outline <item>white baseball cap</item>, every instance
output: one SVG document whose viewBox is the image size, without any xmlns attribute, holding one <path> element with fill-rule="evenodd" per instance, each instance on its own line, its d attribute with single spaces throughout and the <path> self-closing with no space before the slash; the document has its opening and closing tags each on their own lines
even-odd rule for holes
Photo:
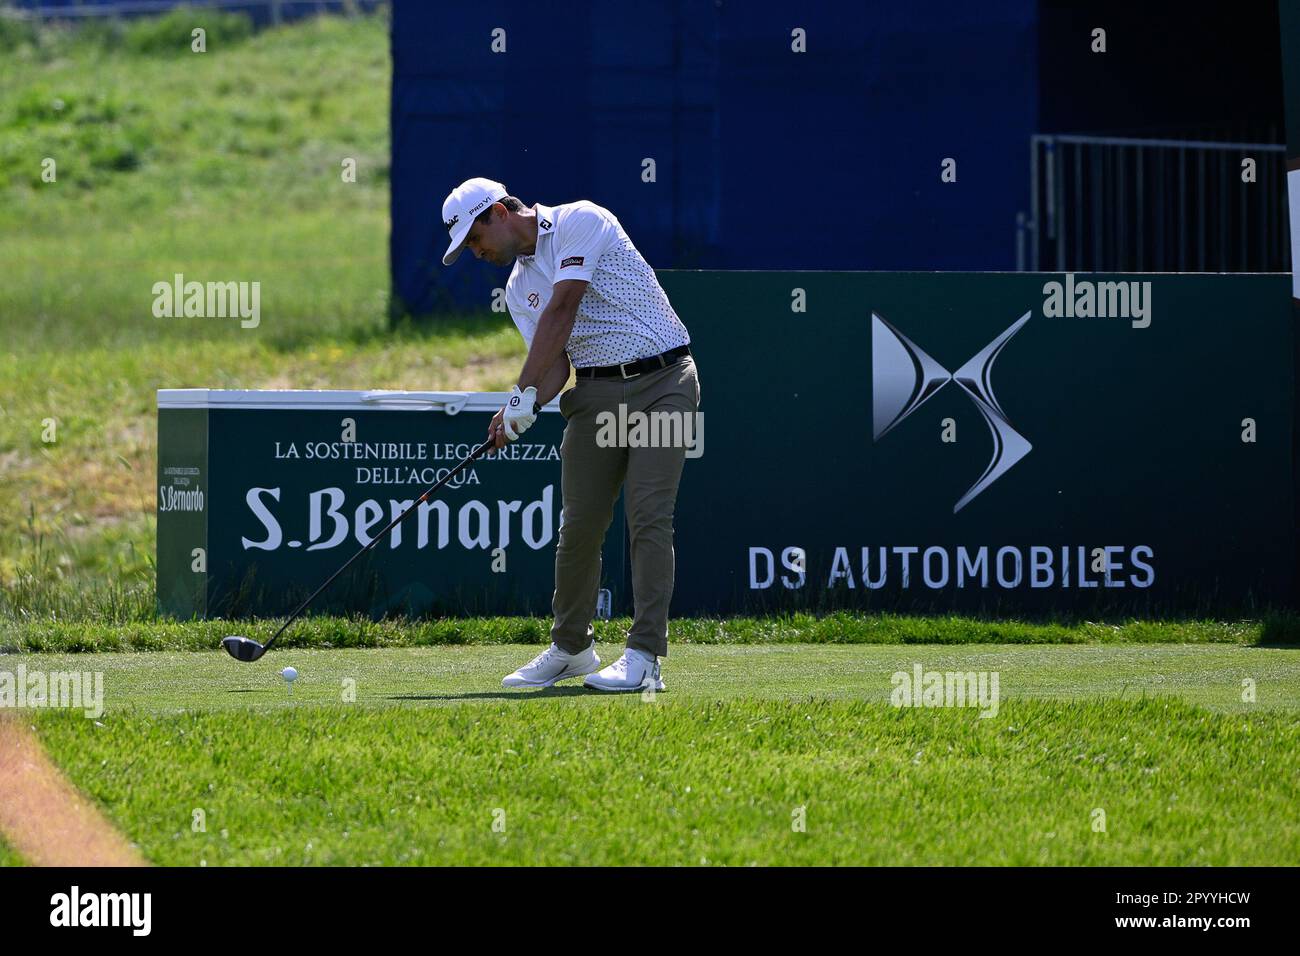
<svg viewBox="0 0 1300 956">
<path fill-rule="evenodd" d="M 465 181 L 453 190 L 444 201 L 442 209 L 443 222 L 450 234 L 450 243 L 442 261 L 444 265 L 451 265 L 461 253 L 463 244 L 475 218 L 494 203 L 508 196 L 508 192 L 504 184 L 485 178 L 477 177 Z"/>
</svg>

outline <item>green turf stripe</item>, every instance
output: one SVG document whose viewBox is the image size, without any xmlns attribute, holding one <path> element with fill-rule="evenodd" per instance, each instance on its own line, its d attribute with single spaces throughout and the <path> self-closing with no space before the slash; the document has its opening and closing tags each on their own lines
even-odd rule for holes
<svg viewBox="0 0 1300 956">
<path fill-rule="evenodd" d="M 997 673 L 1002 698 L 1137 698 L 1167 694 L 1220 712 L 1300 707 L 1300 655 L 1293 650 L 1215 645 L 979 645 L 975 646 L 695 645 L 674 647 L 662 667 L 672 700 L 803 699 L 810 697 L 886 702 L 895 689 L 894 674 L 911 675 L 918 664 L 924 671 Z M 500 701 L 520 703 L 534 699 L 527 691 L 503 690 L 500 678 L 528 660 L 540 647 L 493 646 L 347 650 L 276 649 L 257 664 L 239 664 L 220 651 L 82 655 L 26 655 L 0 659 L 0 671 L 40 673 L 83 672 L 88 694 L 97 673 L 101 682 L 105 721 L 143 711 L 297 709 L 343 703 L 346 691 L 361 707 L 441 707 Z M 277 674 L 291 664 L 300 674 L 291 691 Z M 619 645 L 601 644 L 597 653 L 608 662 L 622 651 Z M 576 682 L 561 683 L 558 694 L 573 693 Z"/>
</svg>

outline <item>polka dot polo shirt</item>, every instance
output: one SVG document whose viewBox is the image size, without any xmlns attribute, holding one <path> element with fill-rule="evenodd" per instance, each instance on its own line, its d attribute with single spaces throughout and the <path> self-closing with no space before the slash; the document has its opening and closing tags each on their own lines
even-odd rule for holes
<svg viewBox="0 0 1300 956">
<path fill-rule="evenodd" d="M 625 363 L 657 354 L 690 342 L 686 328 L 673 309 L 653 272 L 611 211 L 586 200 L 552 206 L 535 204 L 539 232 L 534 255 L 518 256 L 506 286 L 506 302 L 515 323 L 529 346 L 556 281 L 579 278 L 590 282 L 581 299 L 566 350 L 575 368 Z"/>
</svg>

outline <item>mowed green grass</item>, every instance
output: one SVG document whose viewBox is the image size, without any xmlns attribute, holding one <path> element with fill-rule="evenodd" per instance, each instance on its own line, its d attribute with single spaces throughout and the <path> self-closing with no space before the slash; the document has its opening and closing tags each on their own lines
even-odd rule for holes
<svg viewBox="0 0 1300 956">
<path fill-rule="evenodd" d="M 1214 645 L 945 646 L 774 645 L 674 645 L 663 665 L 672 700 L 764 699 L 799 700 L 806 698 L 889 701 L 892 674 L 921 664 L 925 670 L 998 672 L 1003 697 L 1071 699 L 1168 695 L 1217 711 L 1300 710 L 1300 653 L 1297 649 Z M 28 654 L 0 657 L 0 670 L 102 672 L 107 717 L 131 718 L 139 714 L 238 709 L 300 710 L 343 702 L 343 691 L 352 688 L 358 707 L 453 705 L 496 701 L 562 703 L 605 698 L 580 692 L 578 683 L 562 683 L 557 691 L 537 696 L 501 688 L 499 679 L 536 654 L 543 645 L 423 647 L 358 650 L 274 649 L 259 662 L 240 664 L 221 651 L 58 655 Z M 617 643 L 600 643 L 597 650 L 603 659 L 614 660 L 622 650 Z M 291 690 L 278 674 L 290 664 L 301 673 Z M 1255 702 L 1243 701 L 1244 680 L 1254 681 Z"/>
<path fill-rule="evenodd" d="M 871 864 L 1230 865 L 1291 863 L 1300 849 L 1300 822 L 1294 812 L 1300 770 L 1300 658 L 1293 649 L 1228 646 L 718 646 L 676 646 L 665 665 L 665 693 L 610 697 L 567 684 L 549 691 L 504 691 L 499 678 L 536 649 L 510 646 L 277 651 L 255 665 L 240 665 L 217 653 L 21 655 L 27 669 L 103 671 L 106 711 L 96 720 L 65 711 L 31 711 L 31 717 L 51 755 L 148 857 L 158 864 Z M 893 673 L 929 670 L 997 671 L 1000 695 L 996 716 L 981 718 L 975 708 L 899 709 L 889 704 Z M 290 663 L 301 675 L 291 692 L 276 673 Z M 1244 679 L 1255 681 L 1256 703 L 1241 700 Z"/>
</svg>

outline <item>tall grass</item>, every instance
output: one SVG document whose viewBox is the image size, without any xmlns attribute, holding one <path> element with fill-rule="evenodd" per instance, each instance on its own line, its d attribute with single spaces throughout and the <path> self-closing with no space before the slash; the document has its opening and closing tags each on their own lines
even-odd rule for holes
<svg viewBox="0 0 1300 956">
<path fill-rule="evenodd" d="M 0 620 L 151 620 L 154 544 L 155 390 L 168 387 L 497 389 L 506 385 L 523 348 L 507 317 L 487 310 L 426 326 L 390 329 L 387 263 L 390 64 L 386 16 L 312 19 L 254 33 L 239 19 L 210 10 L 178 10 L 161 17 L 65 28 L 0 19 L 0 284 L 0 586 Z M 262 323 L 247 330 L 236 320 L 154 317 L 152 287 L 180 272 L 190 279 L 260 282 Z M 190 52 L 190 30 L 200 24 L 207 32 L 207 53 Z M 343 181 L 343 160 L 356 160 L 356 182 Z M 43 179 L 45 157 L 55 161 L 53 182 Z"/>
<path fill-rule="evenodd" d="M 1109 645 L 1142 644 L 1294 645 L 1300 642 L 1300 618 L 1284 613 L 1243 621 L 1186 621 L 992 620 L 952 615 L 936 616 L 840 613 L 824 615 L 797 614 L 762 617 L 672 619 L 669 639 L 675 644 L 726 645 Z M 265 643 L 279 628 L 283 619 L 181 621 L 157 616 L 151 580 L 142 578 L 106 582 L 86 589 L 69 588 L 38 577 L 18 602 L 0 601 L 0 645 L 13 652 L 52 653 L 151 651 L 212 651 L 228 633 L 240 633 Z M 293 624 L 276 645 L 283 648 L 373 648 L 516 644 L 539 645 L 549 642 L 550 620 L 538 617 L 383 619 L 308 615 Z M 595 623 L 596 640 L 621 645 L 632 621 L 619 618 Z"/>
</svg>

